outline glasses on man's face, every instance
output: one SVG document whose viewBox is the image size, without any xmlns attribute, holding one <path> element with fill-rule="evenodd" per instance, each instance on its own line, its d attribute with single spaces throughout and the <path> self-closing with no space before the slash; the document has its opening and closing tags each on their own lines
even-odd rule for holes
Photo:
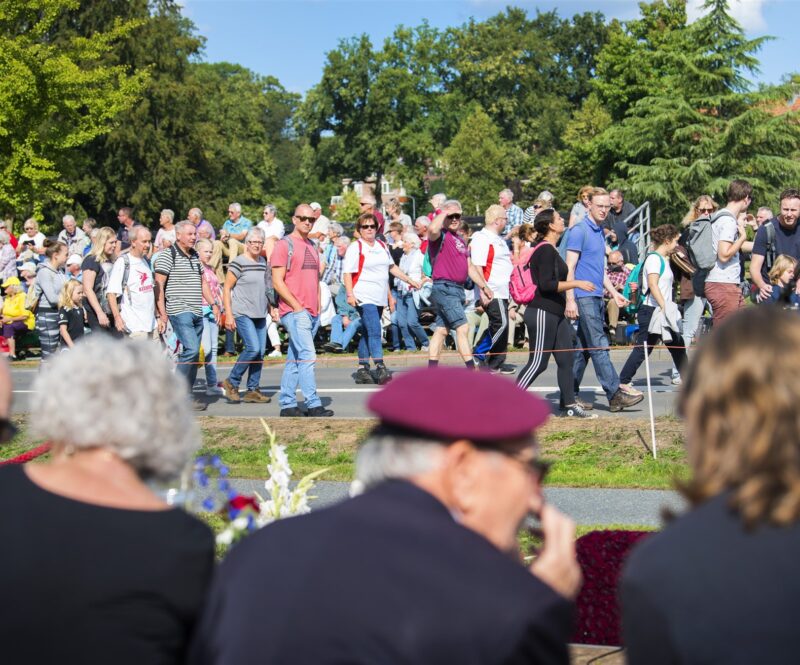
<svg viewBox="0 0 800 665">
<path fill-rule="evenodd" d="M 19 429 L 7 418 L 0 418 L 0 443 L 6 443 L 12 440 L 16 435 Z"/>
<path fill-rule="evenodd" d="M 367 206 L 371 205 L 370 203 L 366 202 L 360 202 L 359 206 Z"/>
<path fill-rule="evenodd" d="M 454 213 L 446 216 L 446 219 L 450 221 L 459 220 L 461 219 L 462 215 L 461 213 Z"/>
<path fill-rule="evenodd" d="M 294 219 L 295 219 L 302 222 L 308 223 L 312 223 L 316 221 L 314 217 L 308 216 L 295 216 Z"/>
<path fill-rule="evenodd" d="M 257 245 L 263 245 L 265 241 L 251 240 L 246 242 L 248 243 L 246 244 Z"/>
<path fill-rule="evenodd" d="M 362 230 L 369 229 L 373 229 L 373 230 L 377 229 L 377 225 L 373 224 L 364 224 L 360 226 L 361 231 Z"/>
<path fill-rule="evenodd" d="M 713 208 L 697 208 L 698 212 L 706 214 L 710 214 L 713 212 Z"/>
<path fill-rule="evenodd" d="M 594 207 L 598 209 L 599 210 L 610 210 L 612 206 L 608 205 L 604 205 L 594 204 Z"/>
<path fill-rule="evenodd" d="M 543 207 L 540 205 L 533 205 L 533 209 L 535 210 L 539 210 Z"/>
<path fill-rule="evenodd" d="M 533 476 L 542 484 L 552 465 L 551 463 L 535 457 L 528 459 L 521 458 L 515 455 L 503 453 L 503 455 L 522 466 L 525 471 Z"/>
</svg>

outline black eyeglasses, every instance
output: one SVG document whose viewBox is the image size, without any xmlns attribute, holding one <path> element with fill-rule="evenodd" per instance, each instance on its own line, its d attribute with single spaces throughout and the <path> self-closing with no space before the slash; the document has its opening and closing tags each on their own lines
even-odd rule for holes
<svg viewBox="0 0 800 665">
<path fill-rule="evenodd" d="M 305 222 L 310 223 L 312 223 L 316 221 L 316 217 L 306 216 L 295 216 L 294 219 Z"/>
<path fill-rule="evenodd" d="M 360 229 L 377 229 L 377 225 L 373 224 L 362 224 L 360 227 Z"/>
<path fill-rule="evenodd" d="M 459 213 L 452 213 L 454 214 L 447 215 L 446 218 L 448 220 L 460 220 L 463 214 Z"/>
<path fill-rule="evenodd" d="M 6 443 L 14 439 L 18 432 L 18 428 L 7 418 L 0 418 L 0 443 Z"/>
<path fill-rule="evenodd" d="M 698 212 L 703 213 L 709 214 L 713 212 L 714 211 L 713 208 L 697 208 Z"/>
<path fill-rule="evenodd" d="M 543 482 L 551 467 L 552 463 L 540 459 L 535 457 L 529 460 L 522 459 L 514 455 L 510 454 L 502 453 L 505 456 L 521 465 L 527 472 L 535 476 L 540 483 Z"/>
</svg>

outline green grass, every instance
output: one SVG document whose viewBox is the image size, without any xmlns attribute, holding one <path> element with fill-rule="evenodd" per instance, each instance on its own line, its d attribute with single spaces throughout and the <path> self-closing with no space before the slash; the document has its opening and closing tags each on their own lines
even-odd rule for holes
<svg viewBox="0 0 800 665">
<path fill-rule="evenodd" d="M 671 489 L 676 479 L 686 478 L 687 472 L 682 425 L 676 418 L 658 418 L 657 427 L 658 459 L 653 459 L 649 447 L 649 428 L 646 421 L 631 421 L 620 418 L 604 418 L 584 423 L 568 423 L 554 418 L 542 431 L 539 437 L 542 457 L 554 463 L 546 484 L 554 486 L 616 488 Z M 320 480 L 351 481 L 354 475 L 356 449 L 372 425 L 371 421 L 340 420 L 293 423 L 273 419 L 269 422 L 277 429 L 278 441 L 286 446 L 295 479 L 321 468 L 329 469 Z M 263 428 L 258 420 L 214 417 L 200 418 L 203 435 L 203 454 L 218 454 L 229 467 L 233 477 L 265 478 L 268 446 Z M 12 458 L 38 444 L 29 437 L 20 418 L 21 433 L 11 442 L 0 448 L 0 459 Z"/>
</svg>

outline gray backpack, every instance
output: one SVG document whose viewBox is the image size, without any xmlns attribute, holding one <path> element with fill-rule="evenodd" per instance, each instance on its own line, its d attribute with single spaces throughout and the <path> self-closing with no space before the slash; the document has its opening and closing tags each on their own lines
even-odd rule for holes
<svg viewBox="0 0 800 665">
<path fill-rule="evenodd" d="M 717 258 L 717 253 L 714 248 L 712 234 L 712 225 L 723 216 L 734 217 L 728 210 L 722 209 L 710 217 L 703 216 L 695 220 L 690 226 L 686 246 L 687 253 L 692 264 L 699 270 L 709 270 L 714 266 Z"/>
</svg>

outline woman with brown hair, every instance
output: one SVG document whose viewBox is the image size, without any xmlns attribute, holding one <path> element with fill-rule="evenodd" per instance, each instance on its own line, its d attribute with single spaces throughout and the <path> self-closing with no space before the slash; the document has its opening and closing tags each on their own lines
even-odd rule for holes
<svg viewBox="0 0 800 665">
<path fill-rule="evenodd" d="M 678 487 L 690 504 L 690 510 L 637 548 L 630 557 L 621 585 L 624 639 L 629 663 L 788 663 L 797 661 L 796 607 L 800 591 L 800 578 L 797 574 L 797 554 L 800 549 L 800 357 L 795 351 L 800 345 L 800 316 L 778 307 L 750 307 L 734 315 L 701 342 L 685 377 L 678 405 L 685 422 L 690 478 Z"/>
</svg>

